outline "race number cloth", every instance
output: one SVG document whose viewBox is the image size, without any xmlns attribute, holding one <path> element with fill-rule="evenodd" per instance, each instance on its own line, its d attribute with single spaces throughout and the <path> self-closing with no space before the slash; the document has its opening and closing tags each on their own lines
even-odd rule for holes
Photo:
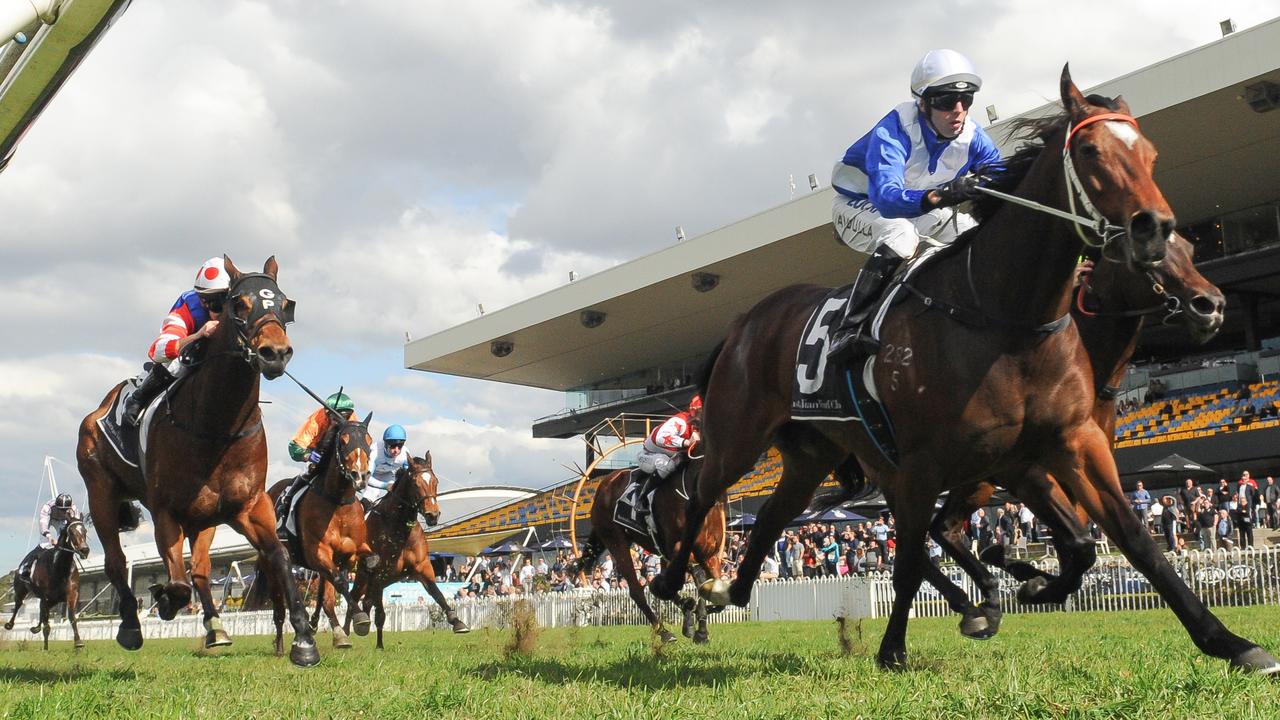
<svg viewBox="0 0 1280 720">
<path fill-rule="evenodd" d="M 145 410 L 138 425 L 134 426 L 123 421 L 125 404 L 142 382 L 142 377 L 138 376 L 125 381 L 107 413 L 97 420 L 97 424 L 103 435 L 116 453 L 123 461 L 133 467 L 139 467 L 141 459 L 145 452 L 144 444 L 140 442 L 151 422 L 157 405 L 167 393 L 160 393 Z"/>
<path fill-rule="evenodd" d="M 852 284 L 831 290 L 819 303 L 805 326 L 797 352 L 796 369 L 794 377 L 791 415 L 793 419 L 846 421 L 858 419 L 841 367 L 836 367 L 827 361 L 830 334 L 843 317 Z"/>
<path fill-rule="evenodd" d="M 651 515 L 653 491 L 642 496 L 642 489 L 646 475 L 633 469 L 630 474 L 627 485 L 615 506 L 614 513 L 615 522 L 641 535 L 646 535 L 650 533 L 647 520 Z M 652 487 L 656 489 L 659 485 L 655 482 Z"/>
</svg>

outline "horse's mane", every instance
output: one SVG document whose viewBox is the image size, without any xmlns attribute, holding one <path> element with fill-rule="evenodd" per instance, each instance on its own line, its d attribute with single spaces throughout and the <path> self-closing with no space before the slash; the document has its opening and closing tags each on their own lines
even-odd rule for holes
<svg viewBox="0 0 1280 720">
<path fill-rule="evenodd" d="M 316 477 L 319 478 L 325 475 L 337 454 L 337 441 L 338 432 L 343 423 L 335 418 L 330 423 L 318 445 L 322 448 L 320 461 L 317 465 Z"/>
<path fill-rule="evenodd" d="M 990 179 L 985 185 L 995 190 L 1012 194 L 1023 181 L 1033 164 L 1040 156 L 1049 138 L 1065 129 L 1070 119 L 1065 109 L 1056 114 L 1042 117 L 1021 118 L 1013 120 L 1005 138 L 1023 140 L 1011 156 L 1004 158 L 998 166 L 975 168 L 978 173 L 987 175 Z M 974 215 L 982 221 L 988 218 L 1005 203 L 1001 199 L 985 195 L 974 202 Z M 1085 98 L 1091 105 L 1104 108 L 1110 111 L 1118 111 L 1122 108 L 1117 100 L 1106 96 L 1092 94 Z"/>
</svg>

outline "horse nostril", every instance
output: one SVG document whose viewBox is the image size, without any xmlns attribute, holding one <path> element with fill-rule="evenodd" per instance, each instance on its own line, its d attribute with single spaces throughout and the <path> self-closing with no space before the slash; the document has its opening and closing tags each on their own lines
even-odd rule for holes
<svg viewBox="0 0 1280 720">
<path fill-rule="evenodd" d="M 271 346 L 264 346 L 259 350 L 259 354 L 266 362 L 275 362 L 277 353 Z"/>
<path fill-rule="evenodd" d="M 1192 298 L 1189 304 L 1192 311 L 1201 316 L 1208 316 L 1216 314 L 1220 312 L 1222 300 L 1213 298 L 1203 293 Z"/>
<path fill-rule="evenodd" d="M 1165 239 L 1171 238 L 1176 228 L 1174 218 L 1170 217 L 1161 220 L 1159 224 L 1160 233 L 1159 237 Z"/>
</svg>

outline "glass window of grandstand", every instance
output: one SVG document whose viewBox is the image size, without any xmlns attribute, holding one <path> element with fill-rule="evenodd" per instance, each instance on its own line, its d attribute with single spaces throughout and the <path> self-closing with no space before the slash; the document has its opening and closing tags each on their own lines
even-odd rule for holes
<svg viewBox="0 0 1280 720">
<path fill-rule="evenodd" d="M 1189 225 L 1179 229 L 1180 233 L 1195 245 L 1195 258 L 1197 262 L 1243 253 L 1280 243 L 1280 204 L 1270 203 L 1237 211 Z"/>
</svg>

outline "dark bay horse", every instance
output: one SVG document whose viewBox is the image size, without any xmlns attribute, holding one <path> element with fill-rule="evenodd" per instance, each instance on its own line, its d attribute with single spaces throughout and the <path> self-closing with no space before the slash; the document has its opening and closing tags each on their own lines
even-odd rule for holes
<svg viewBox="0 0 1280 720">
<path fill-rule="evenodd" d="M 378 559 L 375 564 L 361 563 L 357 566 L 354 597 L 360 599 L 365 613 L 372 605 L 377 632 L 377 649 L 383 649 L 383 630 L 385 619 L 383 592 L 386 586 L 400 580 L 411 579 L 419 581 L 444 612 L 455 633 L 467 633 L 471 630 L 457 615 L 438 586 L 426 536 L 417 519 L 420 513 L 430 527 L 436 525 L 440 517 L 438 498 L 438 480 L 432 468 L 431 455 L 429 451 L 423 458 L 409 457 L 409 466 L 399 469 L 387 493 L 372 508 L 366 520 L 370 545 Z M 347 625 L 351 623 L 356 605 L 348 604 Z"/>
<path fill-rule="evenodd" d="M 29 580 L 15 575 L 14 582 L 14 609 L 11 617 L 3 627 L 10 631 L 28 593 L 36 596 L 40 602 L 38 623 L 30 629 L 33 634 L 43 631 L 43 648 L 47 651 L 50 632 L 49 614 L 51 609 L 59 603 L 65 603 L 67 617 L 72 627 L 75 649 L 83 648 L 84 644 L 79 635 L 76 614 L 79 591 L 79 571 L 74 557 L 87 558 L 90 551 L 85 524 L 77 518 L 67 523 L 61 531 L 54 548 L 42 550 L 31 564 Z"/>
<path fill-rule="evenodd" d="M 1093 419 L 1113 444 L 1116 420 L 1115 399 L 1145 320 L 1153 315 L 1163 316 L 1166 322 L 1179 318 L 1195 342 L 1204 343 L 1214 336 L 1222 325 L 1225 300 L 1221 292 L 1194 269 L 1192 245 L 1175 233 L 1171 238 L 1166 258 L 1148 273 L 1136 273 L 1122 263 L 1103 262 L 1080 283 L 1072 313 L 1090 363 L 1094 402 Z M 987 504 L 999 484 L 1021 498 L 1050 528 L 1059 557 L 1060 575 L 1050 575 L 1029 563 L 1007 559 L 1002 545 L 993 545 L 982 554 L 982 560 L 1004 569 L 1025 584 L 1019 589 L 1019 600 L 1029 604 L 1060 603 L 1078 589 L 1085 573 L 1097 557 L 1092 536 L 1087 532 L 1085 511 L 1044 469 L 1034 468 L 1024 477 L 999 478 L 979 483 L 970 490 L 954 490 L 931 527 L 931 535 L 975 581 L 985 597 L 981 607 L 974 607 L 965 593 L 939 572 L 927 572 L 927 578 L 965 618 L 961 626 L 964 634 L 980 638 L 992 636 L 998 628 L 1000 614 L 998 582 L 970 552 L 963 525 L 973 511 Z"/>
<path fill-rule="evenodd" d="M 294 564 L 319 573 L 320 591 L 316 603 L 314 626 L 322 609 L 329 619 L 335 648 L 351 648 L 351 643 L 339 623 L 334 608 L 334 587 L 351 607 L 354 603 L 347 580 L 348 567 L 353 560 L 366 558 L 372 554 L 367 538 L 363 509 L 356 494 L 368 481 L 372 440 L 368 430 L 372 412 L 362 421 L 351 421 L 332 411 L 329 429 L 316 447 L 321 447 L 321 458 L 311 478 L 308 490 L 297 500 L 294 518 L 302 555 L 292 558 Z M 283 650 L 284 596 L 272 577 L 269 581 L 273 603 L 277 653 Z M 267 493 L 273 505 L 294 479 L 276 482 Z M 369 619 L 365 613 L 357 613 L 356 625 L 367 630 Z"/>
<path fill-rule="evenodd" d="M 664 642 L 673 642 L 677 638 L 667 630 L 647 599 L 630 550 L 633 543 L 670 561 L 685 530 L 684 507 L 692 485 L 689 481 L 697 476 L 701 460 L 695 459 L 687 462 L 659 485 L 654 494 L 652 511 L 655 517 L 656 537 L 646 533 L 640 533 L 617 522 L 614 517 L 619 500 L 631 481 L 632 469 L 624 468 L 606 475 L 599 483 L 591 508 L 591 533 L 575 566 L 576 571 L 590 572 L 603 551 L 608 550 L 627 584 L 629 595 Z M 721 577 L 721 559 L 726 533 L 726 518 L 724 502 L 720 497 L 709 509 L 704 522 L 684 555 L 695 563 L 690 570 L 697 586 L 708 588 L 725 584 Z M 707 619 L 707 601 L 700 595 L 696 600 L 687 598 L 680 601 L 683 617 L 683 633 L 699 644 L 708 642 Z M 694 631 L 695 609 L 697 626 Z"/>
<path fill-rule="evenodd" d="M 827 291 L 809 285 L 786 288 L 765 299 L 734 324 L 715 361 L 705 398 L 705 464 L 687 510 L 688 522 L 680 547 L 691 545 L 708 509 L 772 442 L 783 455 L 784 475 L 767 506 L 779 517 L 795 517 L 809 500 L 810 478 L 824 476 L 852 453 L 882 489 L 898 522 L 898 554 L 894 567 L 895 601 L 877 657 L 883 668 L 906 666 L 906 627 L 912 602 L 926 571 L 925 540 L 939 493 L 997 477 L 1023 477 L 1037 467 L 1050 474 L 1109 536 L 1160 593 L 1204 653 L 1229 660 L 1233 666 L 1265 673 L 1280 671 L 1280 662 L 1255 644 L 1230 632 L 1183 583 L 1127 505 L 1106 434 L 1093 419 L 1093 383 L 1077 327 L 1069 321 L 1075 266 L 1085 235 L 1053 215 L 1011 203 L 999 209 L 961 245 L 913 279 L 911 297 L 888 311 L 873 374 L 881 399 L 894 422 L 899 463 L 886 458 L 858 423 L 791 420 L 790 404 L 796 352 L 805 322 Z M 1060 84 L 1064 113 L 1042 129 L 1043 146 L 1021 175 L 1015 196 L 1054 209 L 1080 204 L 1095 216 L 1108 253 L 1143 271 L 1163 261 L 1175 223 L 1173 215 L 1151 176 L 1156 153 L 1121 100 L 1110 106 L 1085 99 L 1064 69 Z M 686 558 L 679 551 L 652 587 L 660 597 L 674 597 L 684 576 Z M 740 604 L 749 600 L 750 584 L 733 584 L 729 599 Z"/>
<path fill-rule="evenodd" d="M 192 592 L 182 554 L 184 537 L 191 543 L 191 578 L 199 593 L 204 612 L 207 647 L 229 643 L 208 587 L 210 568 L 208 550 L 216 526 L 224 522 L 243 535 L 267 560 L 262 569 L 281 578 L 289 577 L 289 560 L 276 534 L 274 510 L 265 492 L 267 448 L 258 401 L 260 378 L 274 379 L 282 374 L 293 353 L 285 327 L 293 319 L 293 304 L 277 286 L 278 265 L 274 257 L 267 260 L 261 273 L 241 273 L 228 257 L 223 259 L 231 281 L 222 321 L 197 355 L 199 365 L 173 386 L 155 411 L 144 442 L 147 449 L 141 468 L 124 463 L 101 435 L 96 421 L 109 410 L 122 385 L 116 385 L 80 425 L 77 461 L 89 494 L 90 509 L 105 552 L 105 570 L 120 600 L 119 645 L 134 651 L 143 645 L 136 598 L 129 585 L 119 532 L 131 500 L 141 500 L 154 520 L 156 544 L 167 568 L 168 584 L 152 588 L 160 616 L 167 621 L 190 602 Z M 309 666 L 320 661 L 299 595 L 289 586 L 290 617 L 296 634 L 289 657 L 296 665 Z"/>
</svg>

